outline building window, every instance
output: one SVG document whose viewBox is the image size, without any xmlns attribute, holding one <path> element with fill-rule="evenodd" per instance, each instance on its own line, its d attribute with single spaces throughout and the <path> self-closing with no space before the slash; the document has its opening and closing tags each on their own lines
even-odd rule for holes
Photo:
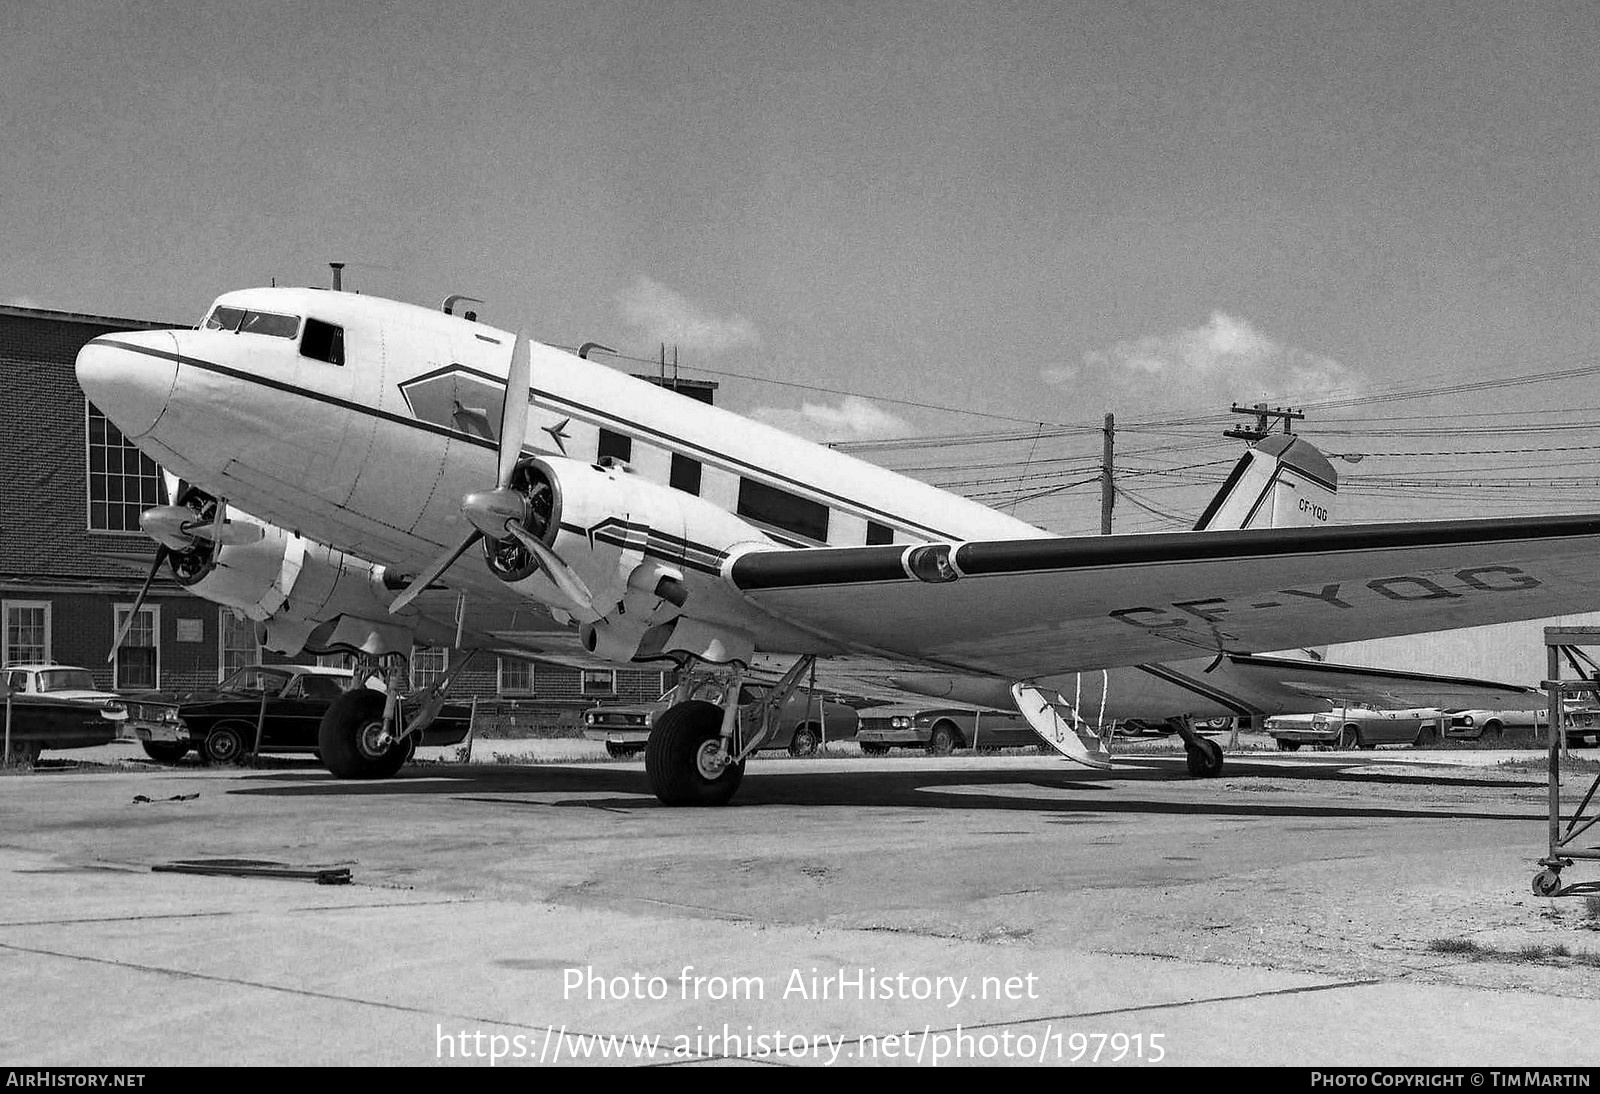
<svg viewBox="0 0 1600 1094">
<path fill-rule="evenodd" d="M 866 545 L 887 545 L 894 543 L 894 529 L 881 523 L 869 520 L 867 524 Z"/>
<path fill-rule="evenodd" d="M 829 524 L 829 511 L 826 506 L 746 478 L 741 478 L 736 512 L 741 516 L 821 542 L 826 542 Z"/>
<path fill-rule="evenodd" d="M 0 651 L 0 664 L 49 663 L 51 648 L 51 607 L 48 602 L 8 600 L 3 602 L 3 647 Z"/>
<path fill-rule="evenodd" d="M 700 495 L 701 483 L 702 465 L 699 461 L 674 453 L 671 458 L 669 485 L 673 488 L 694 495 Z"/>
<path fill-rule="evenodd" d="M 631 463 L 631 452 L 632 438 L 601 427 L 599 431 L 597 462 L 603 463 L 608 459 L 623 463 Z"/>
<path fill-rule="evenodd" d="M 140 608 L 116 652 L 113 673 L 113 690 L 152 690 L 160 687 L 159 644 L 159 606 L 147 605 Z M 120 630 L 128 619 L 131 604 L 114 605 L 113 634 Z"/>
<path fill-rule="evenodd" d="M 299 352 L 304 356 L 339 366 L 344 365 L 344 338 L 342 328 L 313 318 L 306 318 Z"/>
<path fill-rule="evenodd" d="M 498 657 L 498 671 L 497 690 L 500 695 L 532 695 L 534 688 L 534 668 L 532 663 L 516 658 Z"/>
<path fill-rule="evenodd" d="M 142 510 L 165 503 L 165 490 L 160 470 L 155 461 L 127 442 L 119 429 L 86 400 L 87 432 L 88 528 L 92 531 L 139 531 L 139 516 Z"/>
<path fill-rule="evenodd" d="M 582 673 L 581 689 L 584 696 L 614 695 L 616 691 L 616 683 L 615 670 L 603 669 L 584 669 Z"/>
<path fill-rule="evenodd" d="M 221 608 L 219 612 L 219 680 L 227 677 L 240 668 L 260 664 L 260 649 L 257 639 L 254 623 L 246 617 L 238 617 L 230 608 Z"/>
<path fill-rule="evenodd" d="M 410 680 L 413 689 L 420 689 L 431 686 L 443 677 L 448 668 L 448 655 L 449 651 L 447 647 L 413 647 L 410 662 Z"/>
</svg>

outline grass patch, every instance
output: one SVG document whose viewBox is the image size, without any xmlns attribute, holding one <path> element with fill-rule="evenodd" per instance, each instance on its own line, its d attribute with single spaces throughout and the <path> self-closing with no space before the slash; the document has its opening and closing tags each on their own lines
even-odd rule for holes
<svg viewBox="0 0 1600 1094">
<path fill-rule="evenodd" d="M 1478 961 L 1497 961 L 1565 966 L 1572 965 L 1591 968 L 1600 968 L 1600 953 L 1584 952 L 1575 953 L 1564 942 L 1551 945 L 1527 943 L 1514 950 L 1502 950 L 1482 945 L 1469 938 L 1432 939 L 1426 946 L 1430 952 L 1459 956 Z"/>
</svg>

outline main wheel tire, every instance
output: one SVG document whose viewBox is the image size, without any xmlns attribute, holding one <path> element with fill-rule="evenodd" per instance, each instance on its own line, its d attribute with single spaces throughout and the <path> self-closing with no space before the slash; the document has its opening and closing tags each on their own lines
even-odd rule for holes
<svg viewBox="0 0 1600 1094">
<path fill-rule="evenodd" d="M 611 757 L 621 759 L 631 758 L 644 751 L 645 745 L 631 744 L 607 741 L 606 750 Z"/>
<path fill-rule="evenodd" d="M 809 724 L 804 724 L 796 727 L 787 750 L 792 757 L 808 757 L 816 754 L 819 746 L 819 736 L 815 727 Z"/>
<path fill-rule="evenodd" d="M 144 752 L 153 760 L 163 763 L 176 763 L 182 760 L 190 750 L 190 745 L 185 742 L 165 742 L 143 741 L 141 744 Z"/>
<path fill-rule="evenodd" d="M 1296 751 L 1301 747 L 1300 742 L 1281 739 L 1278 739 L 1276 743 L 1279 751 L 1291 752 Z"/>
<path fill-rule="evenodd" d="M 950 755 L 961 742 L 959 735 L 954 726 L 947 722 L 941 722 L 933 725 L 927 747 L 929 755 L 942 756 Z"/>
<path fill-rule="evenodd" d="M 744 773 L 744 762 L 717 767 L 722 710 L 709 702 L 692 700 L 674 705 L 657 718 L 646 745 L 646 773 L 652 790 L 664 804 L 675 806 L 719 806 L 728 803 L 740 784 Z"/>
<path fill-rule="evenodd" d="M 1223 755 L 1221 747 L 1209 739 L 1200 738 L 1198 744 L 1192 746 L 1186 742 L 1186 759 L 1188 772 L 1191 776 L 1201 778 L 1216 777 L 1221 773 L 1223 765 Z"/>
<path fill-rule="evenodd" d="M 201 747 L 202 754 L 207 762 L 220 765 L 239 763 L 247 753 L 254 736 L 254 728 L 240 723 L 223 722 L 213 727 L 206 737 Z"/>
<path fill-rule="evenodd" d="M 324 766 L 337 778 L 354 779 L 388 778 L 398 772 L 409 756 L 409 742 L 390 742 L 386 748 L 378 744 L 382 734 L 385 696 L 371 689 L 361 688 L 343 694 L 330 705 L 319 726 L 318 744 Z"/>
<path fill-rule="evenodd" d="M 1356 725 L 1345 725 L 1341 730 L 1338 738 L 1336 747 L 1342 750 L 1351 750 L 1364 747 L 1359 729 Z"/>
<path fill-rule="evenodd" d="M 859 745 L 861 751 L 864 755 L 875 756 L 882 756 L 887 755 L 890 751 L 891 746 L 882 743 L 872 742 L 864 742 Z"/>
</svg>

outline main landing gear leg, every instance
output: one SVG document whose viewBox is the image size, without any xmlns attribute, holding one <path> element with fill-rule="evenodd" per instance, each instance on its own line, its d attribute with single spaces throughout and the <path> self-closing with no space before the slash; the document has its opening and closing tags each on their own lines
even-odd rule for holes
<svg viewBox="0 0 1600 1094">
<path fill-rule="evenodd" d="M 1192 719 L 1186 715 L 1167 719 L 1184 742 L 1188 770 L 1191 776 L 1199 778 L 1217 777 L 1221 772 L 1223 767 L 1223 751 L 1215 742 L 1198 734 L 1193 727 Z"/>
</svg>

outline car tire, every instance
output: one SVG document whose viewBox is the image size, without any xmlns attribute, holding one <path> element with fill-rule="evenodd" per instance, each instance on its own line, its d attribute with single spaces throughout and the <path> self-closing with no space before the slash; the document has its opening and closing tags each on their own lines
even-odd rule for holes
<svg viewBox="0 0 1600 1094">
<path fill-rule="evenodd" d="M 1481 734 L 1481 739 L 1493 741 L 1500 741 L 1504 735 L 1504 728 L 1502 723 L 1497 720 L 1490 720 L 1484 724 L 1483 730 Z"/>
<path fill-rule="evenodd" d="M 875 756 L 886 756 L 890 751 L 891 745 L 874 742 L 864 742 L 859 745 L 861 751 L 864 755 Z"/>
<path fill-rule="evenodd" d="M 796 727 L 788 748 L 789 755 L 793 757 L 808 757 L 816 754 L 819 746 L 819 738 L 816 728 L 808 723 Z"/>
<path fill-rule="evenodd" d="M 1215 717 L 1201 720 L 1196 728 L 1209 732 L 1219 732 L 1231 730 L 1235 721 L 1232 717 Z"/>
<path fill-rule="evenodd" d="M 613 758 L 622 759 L 632 758 L 644 751 L 645 745 L 629 744 L 607 741 L 605 745 L 607 753 Z"/>
<path fill-rule="evenodd" d="M 1363 743 L 1359 727 L 1352 724 L 1347 724 L 1341 728 L 1337 741 L 1336 747 L 1341 750 L 1352 750 L 1365 747 Z"/>
<path fill-rule="evenodd" d="M 7 766 L 19 766 L 36 767 L 43 749 L 43 741 L 17 741 L 11 741 L 10 751 L 1 758 Z"/>
<path fill-rule="evenodd" d="M 930 755 L 939 756 L 948 756 L 961 744 L 960 735 L 953 725 L 947 722 L 939 722 L 932 727 L 927 745 L 927 751 Z"/>
<path fill-rule="evenodd" d="M 240 763 L 247 754 L 254 734 L 254 728 L 240 723 L 223 722 L 211 728 L 201 747 L 202 755 L 208 763 L 223 765 Z"/>
<path fill-rule="evenodd" d="M 1298 750 L 1301 746 L 1300 742 L 1281 739 L 1276 740 L 1277 750 L 1285 752 L 1293 752 Z"/>
<path fill-rule="evenodd" d="M 183 742 L 163 742 L 143 741 L 141 745 L 145 753 L 150 759 L 162 763 L 178 763 L 190 752 L 190 744 Z"/>
<path fill-rule="evenodd" d="M 1413 747 L 1424 748 L 1430 748 L 1437 747 L 1440 743 L 1440 733 L 1438 727 L 1430 724 L 1422 727 L 1413 743 Z"/>
</svg>

